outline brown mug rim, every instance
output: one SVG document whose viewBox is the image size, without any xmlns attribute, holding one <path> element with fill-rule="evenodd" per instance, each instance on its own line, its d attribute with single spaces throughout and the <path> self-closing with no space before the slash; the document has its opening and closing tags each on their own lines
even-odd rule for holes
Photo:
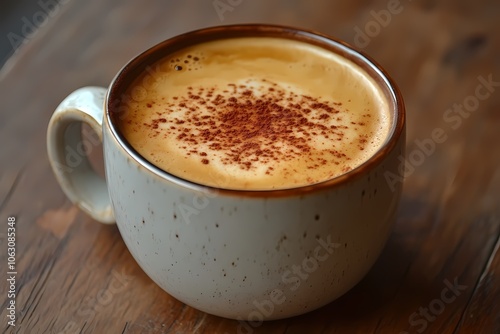
<svg viewBox="0 0 500 334">
<path fill-rule="evenodd" d="M 125 152 L 137 163 L 156 176 L 187 188 L 198 191 L 214 191 L 222 195 L 233 195 L 241 197 L 283 197 L 302 194 L 341 186 L 354 179 L 358 178 L 377 165 L 395 148 L 404 131 L 405 125 L 405 107 L 401 92 L 394 81 L 383 67 L 368 55 L 343 41 L 316 31 L 289 26 L 266 24 L 234 24 L 209 27 L 187 32 L 165 40 L 151 47 L 133 58 L 125 65 L 119 71 L 111 82 L 105 100 L 105 112 L 104 119 L 114 138 Z M 152 64 L 171 53 L 189 46 L 215 40 L 242 37 L 274 37 L 290 39 L 304 42 L 322 47 L 352 61 L 359 66 L 378 83 L 383 90 L 390 104 L 393 115 L 393 123 L 385 142 L 373 155 L 362 164 L 343 174 L 317 183 L 303 186 L 286 188 L 257 190 L 234 189 L 215 187 L 187 180 L 166 171 L 154 165 L 137 152 L 117 129 L 114 118 L 119 116 L 120 97 L 130 84 L 147 66 Z"/>
</svg>

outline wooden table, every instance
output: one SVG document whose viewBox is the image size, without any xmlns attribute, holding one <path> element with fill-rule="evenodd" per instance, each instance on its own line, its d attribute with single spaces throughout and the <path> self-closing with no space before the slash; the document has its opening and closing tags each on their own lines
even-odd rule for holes
<svg viewBox="0 0 500 334">
<path fill-rule="evenodd" d="M 39 5 L 38 16 L 26 17 L 25 21 L 40 29 L 33 35 L 27 26 L 28 40 L 2 69 L 0 87 L 0 205 L 1 329 L 3 333 L 419 333 L 500 333 L 500 20 L 500 2 L 493 0 L 461 1 L 400 0 L 354 1 L 182 0 L 110 0 L 64 1 L 58 6 Z M 139 52 L 166 38 L 201 27 L 241 22 L 262 22 L 300 26 L 336 36 L 362 48 L 380 62 L 399 84 L 407 104 L 408 138 L 407 144 L 408 164 L 403 196 L 394 230 L 380 259 L 362 282 L 337 301 L 306 315 L 286 320 L 267 322 L 257 328 L 202 313 L 179 302 L 160 289 L 143 273 L 127 250 L 116 227 L 97 224 L 68 201 L 57 184 L 48 163 L 45 144 L 47 122 L 57 104 L 71 91 L 85 85 L 107 85 L 122 65 Z M 15 271 L 16 311 L 15 327 L 8 326 L 9 286 L 7 247 L 8 218 L 15 219 L 16 245 Z M 433 140 L 435 129 L 441 129 L 447 139 Z M 97 149 L 91 153 L 97 166 L 102 158 Z M 43 15 L 50 17 L 47 22 L 40 21 Z"/>
</svg>

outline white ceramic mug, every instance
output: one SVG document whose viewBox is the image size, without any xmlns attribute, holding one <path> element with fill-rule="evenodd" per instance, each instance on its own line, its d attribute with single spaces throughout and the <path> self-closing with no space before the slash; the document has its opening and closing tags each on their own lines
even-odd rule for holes
<svg viewBox="0 0 500 334">
<path fill-rule="evenodd" d="M 404 105 L 398 89 L 381 67 L 365 56 L 343 43 L 322 35 L 292 28 L 260 25 L 241 25 L 209 28 L 179 36 L 159 44 L 130 61 L 116 76 L 109 88 L 87 87 L 73 92 L 56 109 L 49 124 L 47 141 L 49 158 L 58 181 L 68 197 L 84 211 L 100 222 L 116 224 L 130 252 L 149 277 L 175 298 L 199 310 L 224 317 L 257 321 L 282 318 L 302 314 L 331 302 L 346 292 L 362 279 L 377 259 L 390 234 L 401 192 L 401 182 L 390 183 L 386 175 L 398 175 L 405 145 L 405 126 Z M 136 153 L 120 134 L 109 110 L 119 102 L 127 83 L 134 79 L 149 64 L 180 47 L 230 36 L 270 36 L 295 39 L 322 46 L 352 60 L 363 68 L 379 84 L 387 98 L 392 112 L 392 129 L 384 146 L 364 164 L 337 178 L 317 184 L 288 190 L 252 191 L 218 189 L 192 183 L 161 170 Z M 106 180 L 101 179 L 92 169 L 85 155 L 85 142 L 81 136 L 81 123 L 87 123 L 100 135 L 103 142 Z"/>
</svg>

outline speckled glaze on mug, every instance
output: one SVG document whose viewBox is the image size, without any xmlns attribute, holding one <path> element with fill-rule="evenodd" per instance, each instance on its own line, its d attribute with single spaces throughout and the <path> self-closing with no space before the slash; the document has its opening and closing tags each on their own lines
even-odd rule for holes
<svg viewBox="0 0 500 334">
<path fill-rule="evenodd" d="M 120 71 L 108 88 L 88 87 L 75 91 L 62 102 L 53 115 L 48 130 L 48 153 L 55 175 L 69 198 L 97 220 L 106 223 L 115 222 L 130 252 L 149 277 L 175 298 L 195 308 L 211 314 L 234 319 L 257 321 L 283 318 L 305 313 L 331 302 L 346 292 L 362 279 L 377 259 L 390 234 L 401 192 L 401 182 L 390 183 L 386 175 L 399 175 L 400 161 L 405 149 L 405 112 L 401 94 L 384 70 L 372 60 L 343 43 L 316 33 L 285 27 L 261 25 L 240 25 L 210 28 L 188 33 L 163 42 L 135 58 Z M 150 64 L 168 54 L 186 46 L 216 39 L 243 36 L 260 36 L 289 38 L 315 44 L 336 52 L 359 65 L 380 85 L 390 105 L 392 116 L 392 127 L 387 142 L 374 156 L 362 165 L 339 177 L 318 184 L 286 190 L 248 191 L 217 189 L 189 182 L 162 171 L 137 154 L 116 128 L 116 117 L 120 116 L 120 100 L 127 85 Z M 102 135 L 106 176 L 106 181 L 100 179 L 92 170 L 84 155 L 78 165 L 67 155 L 68 147 L 78 152 L 82 142 L 79 129 L 83 121 Z"/>
</svg>

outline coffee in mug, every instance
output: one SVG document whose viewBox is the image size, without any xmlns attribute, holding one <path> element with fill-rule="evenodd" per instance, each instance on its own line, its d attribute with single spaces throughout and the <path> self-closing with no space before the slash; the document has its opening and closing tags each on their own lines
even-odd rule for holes
<svg viewBox="0 0 500 334">
<path fill-rule="evenodd" d="M 288 39 L 244 37 L 217 40 L 188 47 L 170 54 L 154 64 L 128 87 L 121 117 L 117 118 L 119 128 L 125 138 L 137 152 L 151 163 L 167 172 L 187 180 L 208 186 L 244 190 L 265 190 L 293 188 L 322 182 L 348 172 L 368 160 L 386 141 L 390 128 L 390 109 L 383 92 L 377 84 L 359 65 L 330 51 L 314 45 Z"/>
</svg>

